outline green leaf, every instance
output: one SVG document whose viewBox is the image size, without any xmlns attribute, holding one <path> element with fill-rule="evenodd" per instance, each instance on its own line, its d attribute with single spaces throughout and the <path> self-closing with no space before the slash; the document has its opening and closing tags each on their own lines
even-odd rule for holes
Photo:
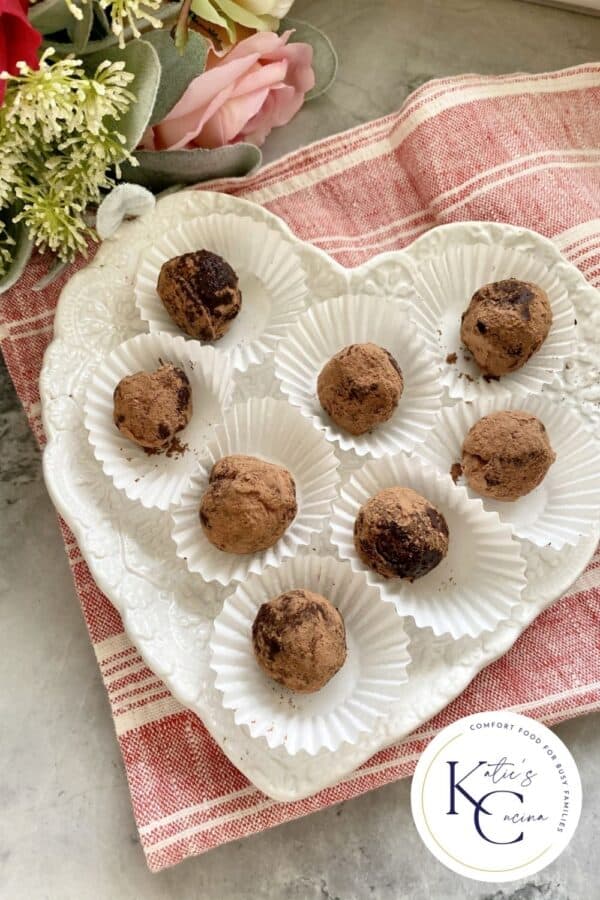
<svg viewBox="0 0 600 900">
<path fill-rule="evenodd" d="M 114 123 L 114 129 L 126 137 L 125 149 L 132 150 L 138 145 L 148 125 L 156 100 L 161 74 L 161 67 L 157 52 L 149 42 L 141 39 L 136 39 L 127 44 L 124 48 L 112 47 L 99 54 L 90 54 L 84 59 L 86 69 L 91 75 L 103 60 L 115 61 L 122 60 L 125 64 L 125 69 L 135 76 L 128 88 L 136 98 L 123 117 Z"/>
<path fill-rule="evenodd" d="M 123 164 L 122 169 L 123 180 L 145 186 L 155 192 L 161 191 L 174 185 L 190 185 L 217 178 L 228 177 L 241 177 L 249 174 L 259 166 L 262 158 L 260 150 L 252 144 L 239 143 L 215 149 L 207 149 L 199 148 L 187 150 L 167 151 L 139 151 L 134 154 L 140 166 L 133 166 L 128 163 Z"/>
<path fill-rule="evenodd" d="M 245 27 L 258 31 L 262 31 L 269 30 L 266 22 L 257 16 L 242 7 L 237 3 L 232 0 L 218 0 L 218 4 L 223 13 L 235 22 Z"/>
<path fill-rule="evenodd" d="M 179 52 L 169 31 L 155 31 L 147 34 L 144 39 L 151 43 L 157 53 L 161 67 L 161 74 L 157 97 L 150 121 L 151 125 L 161 122 L 181 97 L 192 80 L 204 71 L 208 50 L 207 44 L 202 36 L 193 31 L 189 32 L 187 45 L 183 53 Z"/>
<path fill-rule="evenodd" d="M 301 42 L 310 44 L 313 48 L 313 69 L 315 73 L 315 87 L 307 93 L 305 100 L 311 100 L 322 95 L 330 88 L 337 74 L 338 60 L 336 52 L 329 38 L 322 32 L 310 24 L 291 18 L 286 18 L 280 21 L 279 33 L 295 28 L 295 33 L 290 37 L 290 42 Z"/>
<path fill-rule="evenodd" d="M 118 37 L 111 32 L 105 38 L 89 41 L 87 45 L 79 54 L 81 56 L 99 54 L 118 44 Z M 152 12 L 153 17 L 163 21 L 175 18 L 180 6 L 179 2 L 166 2 L 157 10 Z M 53 39 L 52 41 L 44 41 L 43 48 L 51 46 L 55 49 L 60 58 L 76 52 L 74 44 L 70 42 L 61 42 Z M 128 25 L 123 31 L 123 39 L 128 43 L 133 37 L 133 29 Z M 137 20 L 138 27 L 143 31 L 148 26 L 143 21 Z M 42 5 L 48 0 L 42 0 L 41 4 L 36 4 L 32 9 Z M 145 33 L 142 38 L 145 39 Z"/>
<path fill-rule="evenodd" d="M 76 53 L 81 53 L 89 41 L 94 17 L 94 10 L 91 2 L 88 0 L 80 6 L 83 16 L 81 20 L 75 19 L 72 27 L 70 33 Z"/>
<path fill-rule="evenodd" d="M 96 21 L 107 36 L 111 33 L 111 26 L 105 11 L 99 0 L 93 0 L 92 4 L 95 18 Z"/>
<path fill-rule="evenodd" d="M 75 19 L 64 0 L 41 0 L 41 1 L 29 7 L 29 19 L 32 25 L 42 34 L 51 34 L 65 30 L 72 26 Z"/>
<path fill-rule="evenodd" d="M 214 7 L 211 0 L 192 0 L 191 7 L 192 12 L 200 18 L 206 21 L 224 28 L 227 32 L 229 40 L 233 43 L 236 41 L 237 33 L 234 24 L 227 19 L 221 16 Z"/>
<path fill-rule="evenodd" d="M 24 223 L 21 222 L 16 225 L 10 225 L 8 229 L 16 244 L 12 247 L 13 253 L 12 261 L 4 277 L 0 279 L 0 293 L 5 292 L 17 282 L 25 268 L 30 258 L 33 248 L 33 242 L 29 237 Z M 7 218 L 12 219 L 14 212 L 2 210 L 4 215 L 8 212 Z"/>
</svg>

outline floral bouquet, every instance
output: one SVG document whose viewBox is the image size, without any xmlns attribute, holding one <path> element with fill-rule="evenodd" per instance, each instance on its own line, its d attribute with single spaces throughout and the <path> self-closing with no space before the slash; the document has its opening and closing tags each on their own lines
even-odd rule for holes
<svg viewBox="0 0 600 900">
<path fill-rule="evenodd" d="M 245 176 L 261 163 L 260 147 L 273 127 L 285 125 L 306 101 L 325 92 L 336 75 L 336 56 L 328 39 L 314 27 L 286 18 L 294 0 L 40 0 L 29 5 L 28 0 L 0 0 L 0 292 L 17 282 L 35 247 L 56 257 L 44 284 L 78 253 L 86 253 L 89 240 L 110 235 L 126 215 L 138 215 L 154 203 L 155 193 L 219 177 Z"/>
</svg>

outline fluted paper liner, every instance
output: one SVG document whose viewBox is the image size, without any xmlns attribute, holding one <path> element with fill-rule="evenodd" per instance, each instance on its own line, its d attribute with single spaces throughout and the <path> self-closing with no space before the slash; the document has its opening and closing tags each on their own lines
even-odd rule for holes
<svg viewBox="0 0 600 900">
<path fill-rule="evenodd" d="M 551 446 L 556 454 L 556 459 L 541 483 L 535 490 L 512 503 L 480 497 L 485 509 L 497 513 L 502 521 L 513 528 L 515 535 L 541 547 L 550 546 L 558 550 L 565 546 L 577 544 L 581 537 L 591 534 L 597 526 L 600 515 L 600 445 L 586 428 L 580 415 L 575 411 L 545 398 L 529 395 L 507 401 L 502 398 L 483 398 L 472 403 L 462 403 L 442 411 L 426 445 L 418 447 L 418 453 L 443 473 L 448 473 L 452 465 L 461 460 L 463 442 L 470 428 L 486 414 L 507 409 L 529 412 L 538 417 L 545 426 Z M 458 482 L 464 485 L 470 497 L 479 497 L 462 476 Z"/>
<path fill-rule="evenodd" d="M 364 575 L 355 573 L 348 563 L 305 551 L 276 568 L 266 569 L 261 576 L 251 576 L 226 600 L 222 611 L 215 620 L 210 644 L 212 668 L 216 674 L 216 686 L 222 695 L 224 707 L 234 710 L 235 722 L 247 729 L 253 738 L 264 738 L 270 748 L 283 747 L 292 755 L 302 751 L 312 755 L 324 748 L 333 752 L 343 743 L 355 743 L 361 733 L 370 731 L 378 718 L 387 715 L 390 706 L 400 698 L 403 686 L 408 678 L 408 637 L 393 605 L 384 601 L 376 587 L 368 585 Z M 254 656 L 252 641 L 252 624 L 261 604 L 287 590 L 303 588 L 322 594 L 340 610 L 346 627 L 347 657 L 342 669 L 320 690 L 312 694 L 299 694 L 286 689 L 269 678 L 259 667 Z"/>
<path fill-rule="evenodd" d="M 332 522 L 332 539 L 342 558 L 350 561 L 355 572 L 365 572 L 369 584 L 378 586 L 385 598 L 394 602 L 399 615 L 411 616 L 419 627 L 430 627 L 436 635 L 450 634 L 455 639 L 467 635 L 473 637 L 492 630 L 501 622 L 509 618 L 513 607 L 518 603 L 525 584 L 525 561 L 508 525 L 501 523 L 496 513 L 486 511 L 479 500 L 469 498 L 464 488 L 455 486 L 449 475 L 444 475 L 414 456 L 398 455 L 368 462 L 343 486 L 340 500 L 335 504 Z M 380 490 L 396 486 L 409 487 L 428 499 L 445 516 L 449 530 L 449 549 L 446 558 L 432 571 L 411 583 L 405 579 L 385 579 L 366 566 L 356 554 L 353 537 L 354 524 L 361 506 Z"/>
<path fill-rule="evenodd" d="M 233 372 L 228 356 L 208 347 L 166 334 L 141 334 L 123 343 L 100 362 L 88 389 L 84 409 L 84 419 L 95 456 L 118 489 L 123 490 L 130 499 L 141 502 L 147 508 L 155 507 L 165 510 L 178 500 L 192 472 L 196 470 L 205 445 L 230 402 L 233 391 Z M 191 386 L 193 413 L 189 424 L 175 436 L 183 449 L 169 456 L 165 452 L 149 454 L 120 432 L 113 422 L 113 391 L 122 378 L 140 371 L 152 372 L 163 363 L 171 363 L 185 371 Z"/>
<path fill-rule="evenodd" d="M 575 344 L 574 310 L 568 295 L 580 287 L 583 279 L 580 272 L 563 258 L 554 244 L 534 231 L 495 223 L 467 223 L 439 227 L 416 241 L 408 251 L 414 266 L 417 298 L 411 308 L 411 315 L 436 359 L 442 366 L 442 380 L 452 397 L 467 399 L 538 391 L 561 371 Z M 460 341 L 461 316 L 468 306 L 472 295 L 485 284 L 510 278 L 536 283 L 547 292 L 552 310 L 553 320 L 548 336 L 540 348 L 520 370 L 488 381 Z M 457 356 L 455 363 L 445 361 L 453 354 Z"/>
<path fill-rule="evenodd" d="M 200 574 L 205 581 L 216 581 L 223 585 L 244 579 L 251 573 L 260 573 L 266 566 L 278 564 L 286 558 L 294 556 L 300 547 L 308 544 L 313 534 L 321 530 L 330 514 L 332 501 L 337 496 L 338 476 L 338 461 L 323 435 L 287 403 L 270 398 L 249 400 L 230 409 L 207 447 L 204 459 L 172 512 L 172 535 L 175 542 L 177 555 L 185 560 L 189 569 Z M 236 555 L 221 551 L 209 542 L 200 524 L 199 511 L 202 496 L 207 488 L 212 467 L 219 459 L 232 454 L 246 454 L 288 468 L 295 481 L 298 511 L 295 518 L 284 534 L 272 548 L 253 554 Z"/>
<path fill-rule="evenodd" d="M 306 278 L 301 260 L 295 246 L 276 229 L 266 224 L 234 214 L 214 214 L 184 222 L 151 245 L 142 256 L 137 272 L 134 288 L 136 303 L 142 317 L 148 324 L 151 332 L 164 332 L 189 338 L 170 317 L 157 292 L 158 276 L 164 262 L 183 253 L 205 249 L 222 256 L 236 271 L 242 296 L 242 307 L 227 333 L 212 345 L 230 355 L 235 369 L 243 372 L 250 366 L 261 362 L 272 352 L 287 329 L 305 309 L 307 300 Z"/>
<path fill-rule="evenodd" d="M 441 402 L 440 368 L 407 317 L 406 308 L 395 302 L 375 296 L 341 296 L 315 305 L 300 317 L 294 328 L 278 347 L 275 358 L 276 374 L 289 401 L 344 450 L 353 450 L 360 456 L 368 455 L 378 458 L 386 454 L 410 450 L 425 439 L 428 431 L 433 427 Z M 355 436 L 340 428 L 322 408 L 317 395 L 317 379 L 322 368 L 332 356 L 349 344 L 372 342 L 390 352 L 401 368 L 404 386 L 399 403 L 392 417 L 369 433 Z"/>
</svg>

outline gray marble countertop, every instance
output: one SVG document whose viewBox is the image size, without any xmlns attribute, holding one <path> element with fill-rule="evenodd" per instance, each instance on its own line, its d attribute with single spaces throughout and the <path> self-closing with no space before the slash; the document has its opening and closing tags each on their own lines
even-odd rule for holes
<svg viewBox="0 0 600 900">
<path fill-rule="evenodd" d="M 131 810 L 127 785 L 104 691 L 79 608 L 53 510 L 41 478 L 40 456 L 3 365 L 0 369 L 0 661 L 0 897 L 15 900 L 132 900 L 161 898 L 211 900 L 368 900 L 479 898 L 485 900 L 592 900 L 599 895 L 600 862 L 596 848 L 600 822 L 600 714 L 567 723 L 557 729 L 579 765 L 585 793 L 580 828 L 562 857 L 533 879 L 500 887 L 467 881 L 446 870 L 423 847 L 411 821 L 408 780 L 257 836 L 225 846 L 154 876 L 146 868 Z M 397 109 L 410 92 L 431 77 L 468 72 L 498 73 L 555 69 L 595 59 L 600 55 L 600 19 L 513 0 L 297 0 L 292 14 L 322 28 L 332 37 L 340 57 L 339 78 L 328 95 L 306 106 L 292 123 L 270 137 L 264 152 L 267 161 L 311 141 Z"/>
</svg>

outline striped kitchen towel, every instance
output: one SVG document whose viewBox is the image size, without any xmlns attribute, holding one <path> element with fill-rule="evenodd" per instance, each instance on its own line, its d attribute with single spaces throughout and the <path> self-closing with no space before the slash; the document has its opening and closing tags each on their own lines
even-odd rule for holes
<svg viewBox="0 0 600 900">
<path fill-rule="evenodd" d="M 399 112 L 295 152 L 242 181 L 221 181 L 210 186 L 260 203 L 284 219 L 299 236 L 325 250 L 343 264 L 352 267 L 383 251 L 403 247 L 434 224 L 467 219 L 494 220 L 531 227 L 551 237 L 592 283 L 600 285 L 600 65 L 591 64 L 549 74 L 490 77 L 471 75 L 430 82 L 412 95 Z M 598 554 L 566 596 L 539 617 L 502 659 L 485 669 L 455 702 L 406 740 L 378 754 L 340 784 L 296 803 L 274 803 L 252 787 L 218 750 L 199 720 L 175 701 L 160 680 L 149 671 L 124 633 L 119 615 L 95 585 L 70 532 L 61 525 L 80 601 L 110 700 L 142 844 L 151 870 L 158 870 L 216 846 L 309 813 L 410 774 L 423 747 L 439 729 L 457 717 L 480 710 L 511 707 L 550 724 L 600 708 L 600 558 Z M 5 358 L 34 431 L 43 444 L 38 385 L 42 355 L 52 336 L 53 315 L 60 288 L 81 262 L 43 292 L 31 292 L 46 263 L 36 257 L 22 282 L 0 300 L 0 331 Z M 588 385 L 588 399 L 600 400 L 600 385 Z"/>
</svg>

